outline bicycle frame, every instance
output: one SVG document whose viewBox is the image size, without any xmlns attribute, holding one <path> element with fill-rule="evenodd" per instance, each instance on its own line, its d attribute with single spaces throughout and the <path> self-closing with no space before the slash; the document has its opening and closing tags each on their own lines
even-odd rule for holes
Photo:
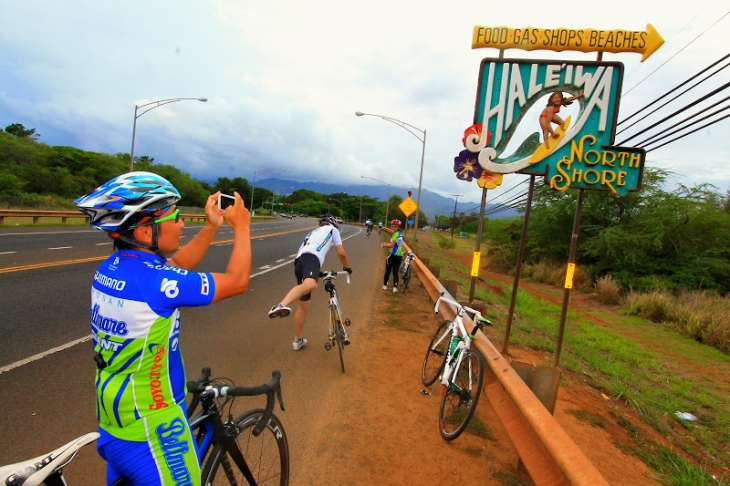
<svg viewBox="0 0 730 486">
<path fill-rule="evenodd" d="M 435 313 L 439 313 L 439 307 L 441 302 L 445 302 L 457 308 L 455 317 L 449 326 L 449 332 L 445 333 L 437 343 L 437 345 L 441 343 L 443 338 L 449 336 L 451 341 L 455 337 L 459 337 L 460 341 L 452 351 L 451 346 L 447 346 L 447 353 L 444 368 L 439 381 L 445 386 L 449 386 L 455 379 L 464 357 L 463 351 L 471 348 L 471 345 L 474 335 L 467 332 L 463 319 L 464 314 L 468 312 L 474 315 L 474 320 L 477 328 L 479 328 L 479 322 L 484 321 L 489 322 L 484 319 L 479 311 L 460 304 L 450 299 L 445 298 L 442 293 L 437 300 L 434 309 Z M 454 363 L 454 356 L 458 357 Z"/>
</svg>

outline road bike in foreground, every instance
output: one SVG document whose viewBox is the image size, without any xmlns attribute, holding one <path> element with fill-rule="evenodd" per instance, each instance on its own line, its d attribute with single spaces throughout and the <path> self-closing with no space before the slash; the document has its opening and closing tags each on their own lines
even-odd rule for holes
<svg viewBox="0 0 730 486">
<path fill-rule="evenodd" d="M 187 410 L 191 427 L 195 436 L 198 457 L 202 465 L 202 484 L 206 486 L 215 485 L 274 485 L 285 486 L 289 484 L 289 454 L 287 438 L 281 422 L 272 412 L 277 399 L 280 407 L 284 411 L 280 382 L 280 372 L 276 369 L 267 383 L 256 387 L 237 387 L 227 378 L 210 379 L 210 368 L 205 367 L 198 378 L 187 383 L 188 390 L 193 396 Z M 0 467 L 0 484 L 11 486 L 67 486 L 62 470 L 75 456 L 81 448 L 95 441 L 100 435 L 96 432 L 84 435 L 49 453 L 27 461 Z M 231 410 L 235 397 L 266 395 L 267 401 L 265 409 L 254 409 L 246 411 L 234 419 Z M 128 479 L 120 479 L 113 486 L 129 485 Z M 192 416 L 199 404 L 202 409 Z"/>
<path fill-rule="evenodd" d="M 435 332 L 427 350 L 422 369 L 422 382 L 427 387 L 438 381 L 444 388 L 439 414 L 439 426 L 442 437 L 447 440 L 454 440 L 465 430 L 475 411 L 483 384 L 484 365 L 482 355 L 476 350 L 471 348 L 471 344 L 477 330 L 481 330 L 484 325 L 491 325 L 490 321 L 483 317 L 479 311 L 460 304 L 445 297 L 443 292 L 436 301 L 434 311 L 438 314 L 440 302 L 446 302 L 456 308 L 456 316 L 453 321 L 443 321 Z M 476 326 L 468 333 L 463 320 L 464 313 L 472 314 Z M 422 388 L 421 393 L 428 396 L 432 395 L 437 383 L 431 391 Z"/>
<path fill-rule="evenodd" d="M 415 253 L 410 252 L 404 253 L 403 263 L 401 269 L 402 284 L 399 290 L 404 293 L 408 288 L 411 277 L 411 263 L 416 257 Z"/>
<path fill-rule="evenodd" d="M 351 322 L 349 318 L 343 320 L 335 285 L 336 275 L 347 275 L 347 284 L 350 284 L 350 274 L 346 271 L 326 271 L 319 274 L 323 279 L 325 291 L 329 293 L 329 300 L 328 304 L 329 312 L 328 339 L 325 344 L 325 348 L 329 351 L 334 346 L 338 347 L 339 357 L 342 372 L 345 372 L 343 357 L 344 346 L 351 344 L 349 338 L 344 326 L 350 326 Z"/>
</svg>

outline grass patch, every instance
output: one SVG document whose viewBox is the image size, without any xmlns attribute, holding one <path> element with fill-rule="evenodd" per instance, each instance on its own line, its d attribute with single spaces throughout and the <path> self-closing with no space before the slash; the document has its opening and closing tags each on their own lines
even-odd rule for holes
<svg viewBox="0 0 730 486">
<path fill-rule="evenodd" d="M 497 471 L 493 473 L 493 477 L 499 481 L 500 486 L 531 486 L 533 482 L 529 481 L 529 482 L 522 478 L 519 474 L 513 472 Z"/>
<path fill-rule="evenodd" d="M 570 413 L 580 420 L 586 422 L 590 423 L 594 426 L 606 429 L 607 425 L 605 421 L 583 410 L 570 409 L 566 412 Z"/>
<path fill-rule="evenodd" d="M 492 441 L 498 440 L 493 436 L 491 431 L 488 426 L 475 415 L 473 415 L 467 427 L 464 432 L 478 437 L 484 439 Z"/>
</svg>

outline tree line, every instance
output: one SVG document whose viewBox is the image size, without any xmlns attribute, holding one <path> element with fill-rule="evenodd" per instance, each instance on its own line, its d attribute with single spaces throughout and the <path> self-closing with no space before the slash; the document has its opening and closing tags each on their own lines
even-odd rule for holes
<svg viewBox="0 0 730 486">
<path fill-rule="evenodd" d="M 52 146 L 39 142 L 35 128 L 27 129 L 21 124 L 15 123 L 0 131 L 0 204 L 23 208 L 74 208 L 72 200 L 89 192 L 110 179 L 129 170 L 130 153 L 106 154 L 86 151 L 66 146 Z M 169 180 L 183 195 L 178 206 L 202 209 L 208 196 L 218 190 L 227 194 L 239 193 L 247 207 L 259 214 L 277 213 L 318 216 L 327 213 L 355 222 L 369 218 L 385 222 L 386 210 L 390 219 L 397 218 L 404 222 L 406 216 L 397 208 L 403 199 L 395 194 L 387 202 L 365 195 L 359 196 L 342 193 L 324 194 L 302 189 L 289 193 L 284 188 L 274 191 L 261 187 L 253 187 L 245 177 L 220 177 L 214 183 L 198 180 L 174 166 L 157 163 L 151 156 L 135 156 L 134 166 L 136 170 L 153 172 Z M 428 220 L 421 214 L 425 225 Z"/>
</svg>

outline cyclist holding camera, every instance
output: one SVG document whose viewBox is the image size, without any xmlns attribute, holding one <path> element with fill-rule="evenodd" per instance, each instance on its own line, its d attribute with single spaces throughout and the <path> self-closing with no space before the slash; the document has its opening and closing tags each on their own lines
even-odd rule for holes
<svg viewBox="0 0 730 486">
<path fill-rule="evenodd" d="M 97 268 L 92 285 L 91 300 L 91 326 L 96 362 L 96 398 L 100 437 L 97 443 L 98 452 L 107 462 L 107 481 L 110 485 L 122 477 L 137 485 L 200 484 L 201 473 L 195 446 L 185 410 L 186 378 L 178 339 L 180 330 L 180 307 L 202 306 L 246 292 L 251 271 L 250 215 L 237 192 L 234 204 L 223 211 L 218 206 L 218 193 L 208 197 L 205 207 L 207 221 L 201 231 L 184 246 L 179 246 L 184 225 L 175 204 L 181 197 L 177 189 L 166 179 L 150 172 L 131 172 L 115 178 L 75 201 L 78 208 L 90 217 L 91 226 L 107 233 L 114 242 L 114 252 Z M 203 258 L 223 220 L 223 215 L 235 234 L 233 248 L 225 273 L 199 273 L 192 271 Z"/>
</svg>

